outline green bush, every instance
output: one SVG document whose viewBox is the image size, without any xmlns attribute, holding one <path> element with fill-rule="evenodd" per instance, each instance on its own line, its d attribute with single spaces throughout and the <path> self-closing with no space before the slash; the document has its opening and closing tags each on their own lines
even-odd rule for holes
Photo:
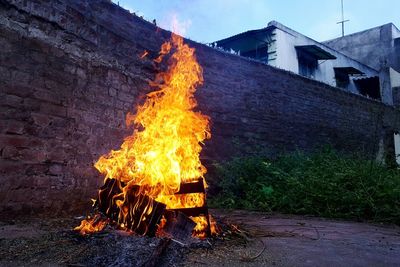
<svg viewBox="0 0 400 267">
<path fill-rule="evenodd" d="M 213 180 L 218 182 L 214 186 L 219 190 L 209 201 L 210 207 L 237 208 L 268 211 L 276 211 L 285 213 L 314 215 L 335 218 L 343 218 L 392 222 L 400 224 L 400 171 L 396 169 L 391 169 L 374 162 L 355 157 L 343 156 L 329 148 L 309 155 L 299 152 L 282 156 L 272 161 L 259 157 L 239 158 L 220 165 L 216 165 L 216 172 Z"/>
</svg>

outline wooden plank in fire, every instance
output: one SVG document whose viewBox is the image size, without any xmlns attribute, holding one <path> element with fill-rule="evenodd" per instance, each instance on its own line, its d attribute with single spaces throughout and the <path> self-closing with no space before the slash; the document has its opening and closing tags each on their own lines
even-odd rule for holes
<svg viewBox="0 0 400 267">
<path fill-rule="evenodd" d="M 199 193 L 205 193 L 204 183 L 203 178 L 201 178 L 197 180 L 198 181 L 187 183 L 183 183 L 180 185 L 180 189 L 179 191 L 175 193 L 175 195 L 180 194 Z"/>
<path fill-rule="evenodd" d="M 196 224 L 189 218 L 185 214 L 178 211 L 176 211 L 166 210 L 164 215 L 166 219 L 166 223 L 163 228 L 163 232 L 167 233 L 167 234 L 175 239 L 179 240 L 184 243 L 189 239 L 191 238 L 192 234 L 192 232 Z"/>
<path fill-rule="evenodd" d="M 150 197 L 146 195 L 140 194 L 140 186 L 136 185 L 127 185 L 128 188 L 124 189 L 129 191 L 125 195 L 124 200 L 120 206 L 121 213 L 120 211 L 119 223 L 122 223 L 129 229 L 140 235 L 145 235 L 154 236 L 158 227 L 157 225 L 165 211 L 166 205 L 162 203 L 156 201 Z"/>
<path fill-rule="evenodd" d="M 148 196 L 139 193 L 139 186 L 135 185 L 127 185 L 127 186 L 116 179 L 107 179 L 104 184 L 99 190 L 98 197 L 94 205 L 101 212 L 114 221 L 118 223 L 140 235 L 145 235 L 154 236 L 161 218 L 164 213 L 166 206 L 165 204 L 158 202 Z M 126 194 L 122 194 L 123 188 L 128 191 Z M 118 201 L 120 204 L 116 205 Z"/>
<path fill-rule="evenodd" d="M 106 179 L 102 187 L 99 189 L 97 198 L 94 205 L 101 212 L 109 218 L 115 221 L 118 221 L 118 216 L 120 211 L 116 203 L 117 200 L 122 200 L 122 189 L 124 185 L 119 180 L 115 179 Z"/>
<path fill-rule="evenodd" d="M 203 206 L 201 207 L 185 208 L 175 209 L 171 209 L 171 211 L 176 211 L 174 212 L 182 213 L 189 217 L 192 217 L 205 216 L 207 221 L 207 227 L 206 232 L 209 237 L 211 235 L 210 220 L 209 215 L 208 208 L 206 204 L 206 199 Z M 203 178 L 199 178 L 197 181 L 188 183 L 182 183 L 180 186 L 180 190 L 174 194 L 176 195 L 183 194 L 200 193 L 204 194 L 204 198 L 206 193 L 205 191 L 204 182 Z"/>
<path fill-rule="evenodd" d="M 124 188 L 130 192 L 126 194 L 122 194 L 123 189 L 126 185 L 118 180 L 110 178 L 106 180 L 104 184 L 100 189 L 95 204 L 98 210 L 114 221 L 122 224 L 129 229 L 140 235 L 146 234 L 150 236 L 154 236 L 156 232 L 158 223 L 160 222 L 162 216 L 165 212 L 166 207 L 165 204 L 158 202 L 151 198 L 142 194 L 138 194 L 140 186 L 132 185 L 128 188 Z M 206 205 L 192 208 L 174 209 L 169 210 L 177 214 L 182 213 L 189 217 L 206 216 L 208 224 L 207 234 L 210 234 L 210 226 L 208 209 Z M 205 193 L 203 177 L 194 182 L 181 184 L 180 189 L 176 194 Z M 117 205 L 117 201 L 119 201 L 124 211 Z"/>
<path fill-rule="evenodd" d="M 205 206 L 201 207 L 186 208 L 176 209 L 170 209 L 173 211 L 184 213 L 185 215 L 190 217 L 191 216 L 195 216 L 193 217 L 200 216 L 207 216 L 208 214 L 208 208 Z"/>
</svg>

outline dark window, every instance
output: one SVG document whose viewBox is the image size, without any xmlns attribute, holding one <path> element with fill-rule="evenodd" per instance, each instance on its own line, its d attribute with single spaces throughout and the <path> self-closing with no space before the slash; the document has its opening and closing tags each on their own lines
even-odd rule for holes
<svg viewBox="0 0 400 267">
<path fill-rule="evenodd" d="M 334 68 L 335 78 L 336 82 L 336 86 L 342 88 L 347 88 L 347 85 L 348 87 L 350 81 L 348 73 L 337 68 Z"/>
<path fill-rule="evenodd" d="M 313 56 L 309 54 L 304 52 L 298 51 L 298 52 L 299 74 L 306 77 L 310 77 L 310 78 L 314 77 L 315 71 L 317 69 L 318 65 L 318 60 Z"/>
<path fill-rule="evenodd" d="M 381 100 L 379 78 L 377 77 L 369 77 L 371 78 L 366 78 L 354 80 L 354 82 L 359 92 L 363 95 L 374 99 Z"/>
<path fill-rule="evenodd" d="M 248 57 L 261 60 L 264 61 L 268 61 L 268 47 L 266 46 L 262 46 L 264 47 L 258 47 L 257 49 L 244 52 L 241 52 L 241 56 Z"/>
</svg>

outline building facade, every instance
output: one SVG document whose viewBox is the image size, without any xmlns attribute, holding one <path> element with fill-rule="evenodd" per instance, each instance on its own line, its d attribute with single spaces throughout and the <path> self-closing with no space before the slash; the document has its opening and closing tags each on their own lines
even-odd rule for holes
<svg viewBox="0 0 400 267">
<path fill-rule="evenodd" d="M 381 84 L 383 84 L 381 93 L 385 102 L 400 108 L 400 31 L 396 26 L 390 23 L 384 25 L 338 38 L 322 42 L 324 44 L 365 64 L 379 71 L 380 75 Z"/>
<path fill-rule="evenodd" d="M 272 66 L 287 70 L 292 72 L 345 90 L 356 94 L 360 94 L 370 98 L 390 104 L 392 103 L 392 99 L 387 99 L 386 94 L 380 93 L 390 90 L 388 85 L 381 82 L 379 70 L 347 55 L 323 43 L 318 42 L 287 27 L 275 21 L 271 21 L 266 28 L 249 31 L 221 40 L 215 42 L 216 46 L 225 50 L 234 51 L 242 56 L 251 58 L 262 61 Z"/>
</svg>

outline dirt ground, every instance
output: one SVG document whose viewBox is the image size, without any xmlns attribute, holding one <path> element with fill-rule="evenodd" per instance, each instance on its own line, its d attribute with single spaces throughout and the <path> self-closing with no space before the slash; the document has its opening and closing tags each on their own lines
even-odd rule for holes
<svg viewBox="0 0 400 267">
<path fill-rule="evenodd" d="M 239 229 L 246 233 L 246 238 L 242 239 L 227 240 L 216 244 L 213 249 L 192 251 L 188 254 L 184 263 L 185 266 L 400 266 L 400 227 L 393 225 L 370 224 L 353 222 L 328 220 L 314 217 L 275 215 L 257 212 L 241 211 L 220 211 L 214 211 L 220 220 L 237 225 Z"/>
<path fill-rule="evenodd" d="M 382 225 L 320 219 L 297 216 L 277 215 L 245 211 L 231 211 L 213 210 L 214 217 L 226 226 L 234 225 L 224 229 L 225 235 L 217 239 L 211 239 L 185 246 L 173 241 L 157 265 L 163 266 L 400 266 L 400 226 Z M 30 218 L 14 220 L 1 220 L 0 225 L 0 266 L 146 266 L 147 260 L 160 241 L 156 238 L 140 237 L 128 235 L 124 232 L 109 229 L 101 233 L 85 237 L 80 236 L 70 229 L 79 224 L 79 217 L 50 219 Z"/>
</svg>

